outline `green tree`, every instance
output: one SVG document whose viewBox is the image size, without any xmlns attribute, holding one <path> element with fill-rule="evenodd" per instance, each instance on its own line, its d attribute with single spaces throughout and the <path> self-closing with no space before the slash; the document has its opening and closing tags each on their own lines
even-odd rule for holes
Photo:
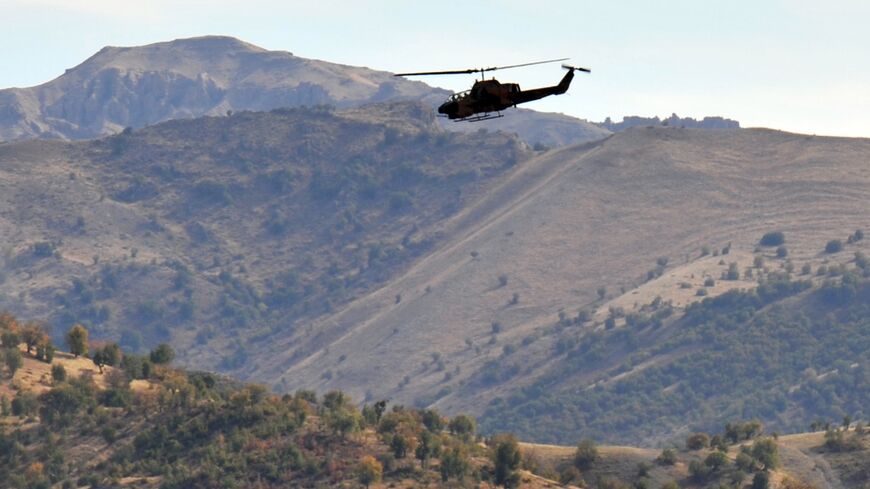
<svg viewBox="0 0 870 489">
<path fill-rule="evenodd" d="M 381 463 L 373 457 L 367 455 L 362 458 L 357 468 L 357 476 L 359 481 L 367 488 L 368 488 L 370 484 L 381 480 L 383 472 L 383 467 Z"/>
<path fill-rule="evenodd" d="M 496 438 L 496 446 L 493 454 L 494 470 L 494 480 L 496 484 L 506 487 L 513 487 L 517 480 L 516 471 L 519 467 L 521 459 L 518 443 L 516 439 L 513 435 L 501 435 Z"/>
<path fill-rule="evenodd" d="M 440 470 L 442 481 L 446 482 L 450 479 L 461 479 L 465 476 L 469 469 L 468 456 L 462 447 L 457 446 L 449 450 L 442 456 L 441 461 Z"/>
<path fill-rule="evenodd" d="M 699 450 L 705 448 L 709 446 L 710 438 L 706 433 L 693 433 L 686 438 L 686 448 L 689 450 Z"/>
<path fill-rule="evenodd" d="M 656 462 L 661 465 L 670 466 L 674 465 L 677 461 L 677 456 L 676 451 L 672 448 L 663 449 L 659 456 L 656 458 Z"/>
<path fill-rule="evenodd" d="M 435 444 L 435 437 L 428 431 L 422 431 L 420 435 L 418 444 L 415 450 L 415 457 L 421 461 L 421 465 L 424 469 L 428 467 L 430 459 L 436 454 L 437 448 Z"/>
<path fill-rule="evenodd" d="M 100 373 L 103 374 L 103 366 L 106 364 L 103 351 L 102 349 L 98 349 L 92 356 L 92 360 L 98 368 Z"/>
<path fill-rule="evenodd" d="M 12 400 L 11 407 L 12 414 L 16 416 L 29 416 L 35 414 L 39 407 L 39 402 L 36 396 L 31 391 L 19 391 L 14 399 Z"/>
<path fill-rule="evenodd" d="M 448 427 L 450 432 L 464 440 L 467 441 L 474 437 L 476 429 L 476 423 L 473 417 L 466 415 L 458 415 L 450 421 Z"/>
<path fill-rule="evenodd" d="M 755 474 L 752 482 L 751 489 L 769 489 L 770 485 L 770 477 L 769 472 L 763 471 Z"/>
<path fill-rule="evenodd" d="M 765 438 L 754 441 L 751 451 L 752 457 L 760 464 L 763 470 L 771 470 L 776 468 L 779 464 L 778 453 L 778 448 L 774 440 L 770 438 Z"/>
<path fill-rule="evenodd" d="M 361 417 L 359 413 L 352 407 L 344 407 L 328 411 L 323 417 L 327 427 L 333 431 L 337 435 L 344 437 L 359 430 Z"/>
<path fill-rule="evenodd" d="M 23 363 L 20 351 L 16 348 L 7 348 L 4 356 L 5 358 L 5 363 L 10 373 L 10 377 L 14 377 L 16 371 L 22 367 Z"/>
<path fill-rule="evenodd" d="M 716 472 L 727 465 L 728 459 L 726 455 L 722 452 L 718 451 L 714 451 L 705 458 L 704 463 L 712 472 Z"/>
<path fill-rule="evenodd" d="M 108 343 L 102 348 L 105 365 L 111 366 L 115 367 L 120 365 L 121 357 L 121 349 L 117 343 Z"/>
<path fill-rule="evenodd" d="M 35 346 L 48 341 L 48 335 L 43 327 L 36 323 L 29 323 L 21 328 L 21 336 L 26 346 L 27 353 L 30 354 Z"/>
<path fill-rule="evenodd" d="M 396 459 L 401 459 L 406 457 L 410 444 L 407 438 L 401 434 L 395 434 L 392 438 L 390 446 Z"/>
<path fill-rule="evenodd" d="M 574 464 L 579 470 L 588 470 L 598 458 L 598 450 L 594 441 L 588 438 L 582 440 L 579 443 L 575 451 L 574 458 Z"/>
<path fill-rule="evenodd" d="M 75 324 L 68 332 L 66 336 L 66 340 L 70 351 L 76 358 L 80 355 L 85 354 L 88 350 L 88 331 L 82 324 Z"/>
<path fill-rule="evenodd" d="M 764 234 L 760 240 L 759 244 L 763 246 L 779 246 L 785 243 L 785 236 L 783 232 L 779 231 L 772 231 Z"/>
<path fill-rule="evenodd" d="M 67 374 L 66 370 L 64 366 L 60 364 L 53 364 L 51 370 L 52 379 L 55 383 L 64 382 L 67 378 Z"/>
<path fill-rule="evenodd" d="M 843 250 L 843 244 L 840 240 L 834 239 L 836 240 L 831 240 L 826 244 L 825 248 L 825 252 L 831 254 L 839 252 Z"/>
<path fill-rule="evenodd" d="M 149 358 L 153 364 L 167 364 L 171 363 L 175 356 L 175 352 L 167 343 L 162 343 L 150 352 Z"/>
</svg>

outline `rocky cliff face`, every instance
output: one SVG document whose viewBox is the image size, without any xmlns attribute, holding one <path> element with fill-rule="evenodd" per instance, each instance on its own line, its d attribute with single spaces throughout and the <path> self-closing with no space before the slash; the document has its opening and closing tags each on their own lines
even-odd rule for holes
<svg viewBox="0 0 870 489">
<path fill-rule="evenodd" d="M 302 58 L 285 51 L 270 51 L 230 37 L 208 36 L 134 47 L 107 47 L 56 79 L 35 87 L 0 90 L 0 141 L 36 138 L 53 139 L 89 139 L 120 132 L 126 127 L 138 128 L 171 119 L 188 118 L 246 110 L 260 111 L 306 106 L 331 105 L 342 108 L 394 100 L 419 100 L 430 106 L 438 105 L 450 92 L 416 81 L 394 77 L 390 73 Z M 485 125 L 446 122 L 443 127 L 452 131 L 475 131 L 483 127 L 517 133 L 529 144 L 552 147 L 599 139 L 610 132 L 584 121 L 563 115 L 521 110 L 509 112 L 505 118 Z"/>
<path fill-rule="evenodd" d="M 389 73 L 301 58 L 288 52 L 270 51 L 227 37 L 208 36 L 130 48 L 106 47 L 84 62 L 58 78 L 37 87 L 0 90 L 0 139 L 8 140 L 38 137 L 68 139 L 92 138 L 118 132 L 128 126 L 136 128 L 170 119 L 222 114 L 230 110 L 269 110 L 280 107 L 310 106 L 328 104 L 341 107 L 391 99 L 430 99 L 435 102 L 447 93 L 418 82 L 395 78 Z"/>
</svg>

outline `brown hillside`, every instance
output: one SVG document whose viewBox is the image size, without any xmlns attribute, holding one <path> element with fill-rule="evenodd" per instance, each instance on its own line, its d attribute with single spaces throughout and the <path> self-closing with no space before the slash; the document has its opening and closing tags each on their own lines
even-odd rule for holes
<svg viewBox="0 0 870 489">
<path fill-rule="evenodd" d="M 717 279 L 721 269 L 716 260 L 695 261 L 704 245 L 718 250 L 731 241 L 735 259 L 745 265 L 763 232 L 777 229 L 786 232 L 791 259 L 797 264 L 827 260 L 821 252 L 826 241 L 870 224 L 866 204 L 870 199 L 870 174 L 866 166 L 870 140 L 822 138 L 762 130 L 705 131 L 681 129 L 647 128 L 627 131 L 602 142 L 555 151 L 529 162 L 444 226 L 450 240 L 394 282 L 313 324 L 314 334 L 300 337 L 311 353 L 301 358 L 289 342 L 276 342 L 252 376 L 273 379 L 282 390 L 299 387 L 342 388 L 360 396 L 435 405 L 449 411 L 464 409 L 478 412 L 506 388 L 515 389 L 558 364 L 551 362 L 552 339 L 545 338 L 546 329 L 556 323 L 559 310 L 574 316 L 579 307 L 597 306 L 596 288 L 606 286 L 610 298 L 624 286 L 630 295 L 659 257 L 670 257 L 660 290 L 645 296 L 666 295 L 679 286 L 667 277 L 681 274 L 693 280 L 692 290 L 703 283 L 704 266 Z M 520 374 L 507 385 L 486 391 L 464 384 L 489 360 L 500 356 L 506 343 L 518 347 L 524 338 L 536 335 L 544 338 L 518 350 Z M 500 334 L 493 335 L 492 322 L 500 323 Z M 634 305 L 631 295 L 617 300 Z M 500 286 L 499 275 L 507 277 L 507 284 Z M 514 293 L 519 302 L 509 304 Z M 401 304 L 392 300 L 401 293 Z"/>
<path fill-rule="evenodd" d="M 172 119 L 225 115 L 228 111 L 259 110 L 307 106 L 328 105 L 344 108 L 388 101 L 415 100 L 434 106 L 441 103 L 450 93 L 445 90 L 431 87 L 419 81 L 396 77 L 386 72 L 300 57 L 285 51 L 270 51 L 231 37 L 221 36 L 205 36 L 133 47 L 106 47 L 57 78 L 36 87 L 0 89 L 0 141 L 34 138 L 53 139 L 87 139 L 118 133 L 126 127 L 138 128 Z M 486 127 L 517 133 L 530 144 L 541 143 L 551 147 L 599 139 L 610 132 L 585 121 L 562 115 L 523 110 L 510 112 L 509 117 Z M 447 130 L 468 132 L 479 130 L 480 126 L 447 122 L 442 125 Z"/>
</svg>

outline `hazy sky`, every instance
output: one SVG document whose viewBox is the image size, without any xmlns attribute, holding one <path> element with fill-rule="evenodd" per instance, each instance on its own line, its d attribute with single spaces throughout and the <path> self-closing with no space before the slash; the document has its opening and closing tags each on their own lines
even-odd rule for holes
<svg viewBox="0 0 870 489">
<path fill-rule="evenodd" d="M 573 63 L 592 68 L 592 75 L 577 75 L 569 93 L 530 104 L 530 108 L 564 113 L 595 121 L 627 115 L 691 116 L 718 115 L 737 119 L 745 126 L 762 126 L 806 133 L 870 137 L 870 2 L 849 0 L 611 1 L 502 0 L 498 1 L 407 1 L 167 0 L 0 0 L 0 88 L 35 85 L 52 79 L 106 45 L 129 46 L 208 34 L 230 35 L 269 49 L 290 51 L 299 56 L 393 71 L 460 69 L 570 56 Z M 496 72 L 497 78 L 530 87 L 555 83 L 563 74 L 556 64 Z M 469 88 L 473 76 L 417 78 L 454 91 Z"/>
</svg>

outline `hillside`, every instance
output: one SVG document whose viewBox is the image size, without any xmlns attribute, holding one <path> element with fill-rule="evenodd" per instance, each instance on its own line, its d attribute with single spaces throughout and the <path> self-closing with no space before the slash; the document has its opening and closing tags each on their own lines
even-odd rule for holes
<svg viewBox="0 0 870 489">
<path fill-rule="evenodd" d="M 0 89 L 0 141 L 36 138 L 78 140 L 120 133 L 126 127 L 139 128 L 171 119 L 226 115 L 227 111 L 262 110 L 324 105 L 345 108 L 389 101 L 422 101 L 431 107 L 440 104 L 450 93 L 423 83 L 393 76 L 387 72 L 303 58 L 286 51 L 270 51 L 230 37 L 206 36 L 133 47 L 106 47 L 57 78 L 35 87 Z M 514 111 L 498 125 L 489 127 L 518 133 L 529 144 L 541 143 L 550 147 L 602 138 L 609 132 L 585 121 L 566 116 L 524 110 Z M 464 131 L 481 129 L 476 125 L 444 123 L 446 129 Z"/>
<path fill-rule="evenodd" d="M 337 338 L 326 346 L 313 336 L 301 341 L 322 347 L 301 358 L 290 342 L 279 342 L 252 376 L 278 379 L 278 387 L 344 388 L 356 396 L 436 406 L 447 411 L 468 410 L 482 415 L 493 400 L 501 398 L 508 402 L 525 387 L 565 369 L 573 373 L 551 389 L 572 393 L 590 385 L 627 359 L 622 352 L 610 362 L 587 365 L 579 373 L 560 352 L 558 329 L 560 311 L 572 319 L 582 308 L 600 312 L 577 333 L 601 327 L 611 304 L 628 310 L 650 303 L 659 295 L 677 307 L 675 318 L 710 276 L 716 282 L 732 260 L 742 272 L 753 264 L 755 254 L 773 255 L 773 249 L 754 251 L 761 235 L 778 228 L 788 235 L 788 257 L 798 271 L 808 262 L 814 271 L 824 262 L 850 262 L 854 251 L 867 249 L 863 241 L 834 256 L 822 253 L 826 242 L 868 226 L 866 203 L 870 197 L 870 178 L 863 163 L 870 150 L 870 141 L 802 136 L 763 130 L 708 131 L 658 128 L 628 130 L 599 143 L 551 152 L 522 164 L 514 174 L 452 220 L 450 240 L 385 287 L 314 323 L 317 334 Z M 549 433 L 533 427 L 544 413 L 530 406 L 527 425 L 501 424 L 494 420 L 491 428 L 508 428 L 539 439 L 570 441 L 580 436 L 584 425 L 566 427 L 562 418 Z M 640 433 L 617 432 L 601 427 L 597 431 L 612 441 L 641 438 Z M 659 256 L 669 258 L 660 278 L 644 285 Z M 700 256 L 703 247 L 719 250 L 731 242 L 729 257 Z M 720 294 L 733 286 L 726 282 L 710 287 L 709 294 Z M 597 288 L 606 287 L 606 301 L 598 301 Z M 755 287 L 757 276 L 735 286 Z M 487 376 L 493 365 L 507 373 Z M 648 433 L 650 443 L 662 434 Z M 573 408 L 559 401 L 567 413 Z"/>
<path fill-rule="evenodd" d="M 36 141 L 0 144 L 3 254 L 1 307 L 51 323 L 56 338 L 74 322 L 85 322 L 97 338 L 119 341 L 127 351 L 143 351 L 165 340 L 177 345 L 179 363 L 265 382 L 278 391 L 343 389 L 362 402 L 388 398 L 400 403 L 479 415 L 486 431 L 514 430 L 529 440 L 570 443 L 590 434 L 604 441 L 656 445 L 695 429 L 708 429 L 731 419 L 757 416 L 781 432 L 801 431 L 813 417 L 858 414 L 860 378 L 839 379 L 835 387 L 849 394 L 826 409 L 789 391 L 810 368 L 821 381 L 845 370 L 820 346 L 798 351 L 757 325 L 767 321 L 813 325 L 827 314 L 853 315 L 861 303 L 817 305 L 826 277 L 837 281 L 856 266 L 855 251 L 868 252 L 865 240 L 845 244 L 842 253 L 823 253 L 826 243 L 866 227 L 870 180 L 864 164 L 870 149 L 868 140 L 812 137 L 762 130 L 629 129 L 603 141 L 551 151 L 532 151 L 513 135 L 490 131 L 443 132 L 425 103 L 384 103 L 375 110 L 311 108 L 172 121 L 91 142 Z M 765 281 L 796 283 L 786 295 L 745 298 L 753 309 L 734 319 L 726 307 L 721 317 L 784 352 L 787 368 L 767 371 L 774 380 L 744 389 L 758 369 L 731 370 L 738 387 L 718 388 L 707 402 L 697 402 L 702 391 L 686 379 L 686 363 L 711 361 L 709 344 L 698 344 L 695 327 L 727 347 L 742 338 L 683 314 L 703 297 L 720 297 L 732 288 L 753 289 Z M 819 345 L 863 346 L 862 323 L 844 319 Z M 776 229 L 786 234 L 787 258 L 757 244 L 763 234 Z M 653 418 L 631 394 L 641 390 L 668 416 Z M 765 352 L 722 348 L 719 354 L 750 361 Z M 780 305 L 798 311 L 808 319 L 768 314 L 766 307 Z M 867 360 L 858 352 L 831 350 L 861 367 Z M 733 263 L 739 280 L 720 280 Z M 750 402 L 761 388 L 777 394 Z M 842 334 L 858 334 L 854 343 L 842 343 Z M 776 272 L 792 270 L 789 282 Z"/>
<path fill-rule="evenodd" d="M 289 338 L 297 328 L 310 330 L 306 322 L 381 284 L 439 242 L 439 223 L 479 195 L 489 181 L 500 179 L 530 152 L 513 136 L 493 132 L 485 137 L 443 132 L 425 105 L 403 103 L 381 105 L 375 118 L 368 111 L 301 109 L 170 122 L 95 142 L 67 143 L 38 141 L 0 145 L 0 185 L 5 212 L 0 216 L 3 256 L 1 306 L 22 315 L 49 320 L 57 334 L 75 322 L 85 322 L 98 337 L 119 341 L 133 352 L 171 338 L 185 354 L 185 361 L 203 368 L 230 370 L 251 368 L 246 356 L 277 338 Z"/>
<path fill-rule="evenodd" d="M 17 348 L 24 362 L 10 377 L 8 368 L 0 371 L 0 476 L 8 488 L 81 487 L 205 488 L 218 487 L 472 487 L 575 488 L 680 487 L 715 488 L 725 484 L 740 487 L 763 476 L 773 489 L 862 489 L 868 472 L 867 456 L 870 445 L 864 424 L 827 427 L 827 431 L 787 436 L 766 436 L 758 423 L 729 424 L 722 433 L 695 433 L 682 445 L 662 450 L 581 443 L 580 448 L 523 443 L 508 434 L 485 438 L 476 435 L 474 419 L 467 416 L 444 417 L 435 410 L 417 410 L 398 405 L 368 404 L 360 411 L 347 396 L 336 390 L 321 395 L 309 390 L 277 397 L 259 385 L 245 385 L 215 374 L 176 370 L 154 357 L 120 354 L 112 365 L 98 368 L 91 359 L 57 351 L 48 362 L 31 356 L 23 345 L 10 346 L 9 334 L 22 331 L 14 319 L 2 317 L 3 357 Z"/>
<path fill-rule="evenodd" d="M 15 321 L 4 315 L 0 331 L 4 341 L 2 355 L 5 359 L 17 350 L 24 359 L 18 370 L 0 369 L 0 475 L 4 488 L 88 487 L 200 488 L 367 487 L 468 487 L 491 488 L 511 474 L 514 487 L 555 488 L 558 484 L 520 469 L 516 461 L 507 467 L 509 472 L 495 470 L 500 466 L 493 454 L 501 442 L 491 439 L 488 444 L 477 441 L 473 419 L 461 415 L 450 420 L 433 411 L 369 405 L 360 411 L 344 393 L 333 391 L 320 396 L 311 390 L 278 397 L 259 385 L 246 385 L 209 373 L 178 370 L 156 360 L 154 350 L 150 356 L 121 355 L 111 366 L 98 367 L 91 359 L 58 351 L 47 362 L 30 355 L 22 345 L 9 344 L 9 335 L 21 332 Z M 515 453 L 519 453 L 515 439 L 507 440 Z M 97 349 L 91 349 L 91 358 L 97 358 Z"/>
</svg>

